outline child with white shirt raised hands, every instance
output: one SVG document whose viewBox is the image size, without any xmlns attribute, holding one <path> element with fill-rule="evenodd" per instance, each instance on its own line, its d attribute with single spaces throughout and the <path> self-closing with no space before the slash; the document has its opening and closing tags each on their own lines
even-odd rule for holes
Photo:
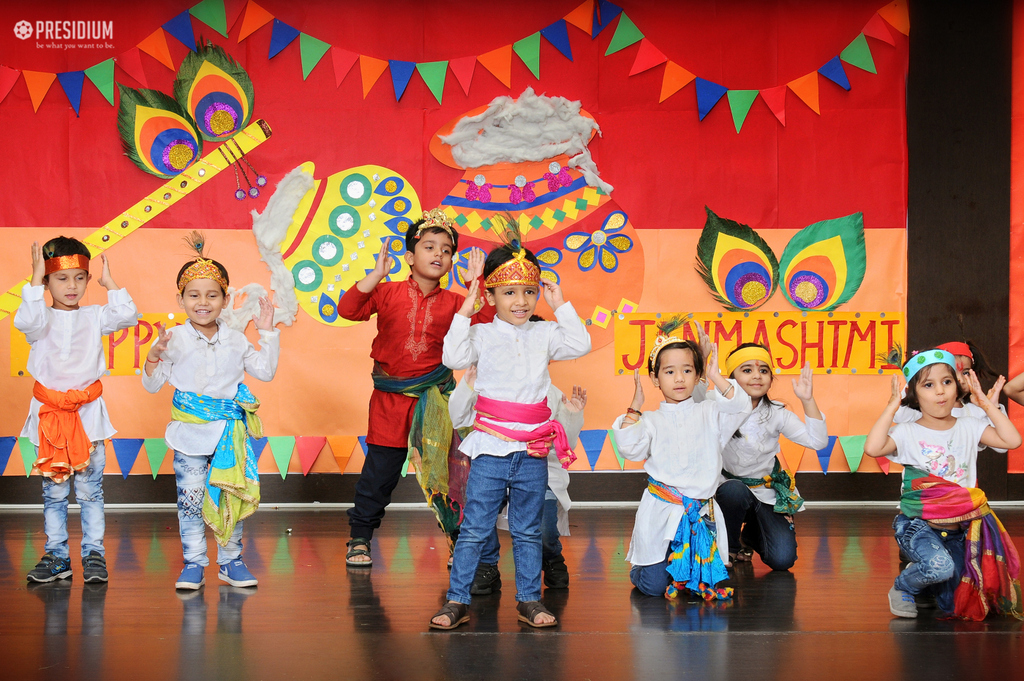
<svg viewBox="0 0 1024 681">
<path fill-rule="evenodd" d="M 242 559 L 242 520 L 255 512 L 260 500 L 259 478 L 249 437 L 262 438 L 262 424 L 256 413 L 260 403 L 243 382 L 246 373 L 264 382 L 274 378 L 279 356 L 279 331 L 273 327 L 273 308 L 266 296 L 259 300 L 260 313 L 252 318 L 261 337 L 258 352 L 243 334 L 229 327 L 219 317 L 229 302 L 227 270 L 221 264 L 203 256 L 204 238 L 194 231 L 186 240 L 199 256 L 182 267 L 177 277 L 178 303 L 189 319 L 178 327 L 159 330 L 159 337 L 149 350 L 142 379 L 144 387 L 153 394 L 168 382 L 175 388 L 171 419 L 164 436 L 168 447 L 174 451 L 179 527 L 185 564 L 174 588 L 196 590 L 205 583 L 205 569 L 209 563 L 204 522 L 212 528 L 218 544 L 218 577 L 232 586 L 247 587 L 258 584 Z"/>
<path fill-rule="evenodd" d="M 541 518 L 548 478 L 546 458 L 552 446 L 565 469 L 575 460 L 561 425 L 553 419 L 547 400 L 550 384 L 548 362 L 580 358 L 590 352 L 591 338 L 572 305 L 564 300 L 558 284 L 542 279 L 536 256 L 523 247 L 515 218 L 507 217 L 503 245 L 491 251 L 483 265 L 487 300 L 496 310 L 492 323 L 469 325 L 480 287 L 475 279 L 444 340 L 442 362 L 455 371 L 477 364 L 475 429 L 464 440 L 459 449 L 472 459 L 466 492 L 467 501 L 453 560 L 446 605 L 430 620 L 430 628 L 453 629 L 467 621 L 472 585 L 484 544 L 492 534 L 498 514 L 507 496 L 509 529 L 512 534 L 518 620 L 532 627 L 556 626 L 555 616 L 541 603 Z M 541 289 L 558 322 L 531 322 Z"/>
</svg>

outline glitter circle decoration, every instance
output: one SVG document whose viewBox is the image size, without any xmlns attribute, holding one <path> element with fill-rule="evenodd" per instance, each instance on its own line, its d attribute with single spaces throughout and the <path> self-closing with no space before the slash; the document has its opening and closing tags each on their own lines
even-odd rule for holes
<svg viewBox="0 0 1024 681">
<path fill-rule="evenodd" d="M 294 279 L 296 289 L 303 292 L 309 292 L 316 291 L 320 286 L 323 280 L 323 273 L 318 264 L 310 260 L 304 260 L 295 264 L 292 268 L 292 272 Z"/>
<path fill-rule="evenodd" d="M 332 235 L 322 235 L 313 242 L 312 252 L 314 260 L 323 267 L 328 268 L 333 266 L 341 260 L 344 254 L 344 248 L 341 242 L 337 238 Z"/>
<path fill-rule="evenodd" d="M 816 309 L 828 298 L 829 286 L 823 277 L 817 273 L 805 270 L 795 272 L 789 279 L 787 288 L 791 298 L 800 309 Z"/>
<path fill-rule="evenodd" d="M 340 238 L 347 238 L 352 236 L 358 232 L 361 222 L 361 217 L 359 212 L 350 206 L 338 206 L 331 213 L 328 219 L 328 225 L 331 231 Z"/>
<path fill-rule="evenodd" d="M 372 192 L 372 188 L 368 179 L 361 174 L 356 173 L 347 176 L 341 180 L 340 187 L 342 199 L 351 206 L 360 206 L 366 203 L 370 198 Z"/>
</svg>

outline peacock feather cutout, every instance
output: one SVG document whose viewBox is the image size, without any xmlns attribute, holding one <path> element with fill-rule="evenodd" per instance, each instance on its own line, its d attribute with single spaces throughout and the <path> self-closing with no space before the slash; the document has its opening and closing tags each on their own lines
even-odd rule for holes
<svg viewBox="0 0 1024 681">
<path fill-rule="evenodd" d="M 788 243 L 779 262 L 783 294 L 790 303 L 802 310 L 831 311 L 848 301 L 857 292 L 864 278 L 866 267 L 866 253 L 862 212 L 843 217 L 819 222 L 803 228 Z"/>
<path fill-rule="evenodd" d="M 729 311 L 747 311 L 755 309 L 767 302 L 777 288 L 779 277 L 779 263 L 774 253 L 765 241 L 750 227 L 716 215 L 710 208 L 706 207 L 707 219 L 697 246 L 697 271 L 707 285 L 712 296 Z"/>
<path fill-rule="evenodd" d="M 174 99 L 159 91 L 148 89 L 134 89 L 118 84 L 120 99 L 118 115 L 118 126 L 125 154 L 142 170 L 165 179 L 170 179 L 183 171 L 202 155 L 202 138 L 192 118 Z"/>
<path fill-rule="evenodd" d="M 254 91 L 252 83 L 246 71 L 220 47 L 201 40 L 196 52 L 190 52 L 181 63 L 174 84 L 174 94 L 178 102 L 193 118 L 203 138 L 209 141 L 223 141 L 231 138 L 249 123 L 253 113 Z"/>
</svg>

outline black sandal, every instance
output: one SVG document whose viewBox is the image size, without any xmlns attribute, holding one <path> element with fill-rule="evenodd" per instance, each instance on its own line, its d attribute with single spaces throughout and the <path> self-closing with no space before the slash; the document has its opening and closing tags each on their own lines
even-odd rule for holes
<svg viewBox="0 0 1024 681">
<path fill-rule="evenodd" d="M 429 628 L 444 630 L 452 630 L 469 621 L 469 614 L 468 605 L 453 601 L 449 601 L 430 619 Z M 434 623 L 432 620 L 442 616 L 447 616 L 450 624 L 446 626 Z"/>
<path fill-rule="evenodd" d="M 346 565 L 356 567 L 372 567 L 372 558 L 370 550 L 370 540 L 365 538 L 353 538 L 345 545 L 349 548 L 346 557 Z M 371 560 L 357 561 L 351 560 L 355 557 L 360 557 L 365 556 Z"/>
<path fill-rule="evenodd" d="M 530 601 L 528 602 L 518 602 L 516 607 L 519 614 L 518 620 L 534 628 L 543 628 L 556 626 L 558 622 L 556 617 L 553 622 L 543 623 L 539 623 L 535 622 L 536 615 L 545 614 L 555 616 L 539 601 Z"/>
</svg>

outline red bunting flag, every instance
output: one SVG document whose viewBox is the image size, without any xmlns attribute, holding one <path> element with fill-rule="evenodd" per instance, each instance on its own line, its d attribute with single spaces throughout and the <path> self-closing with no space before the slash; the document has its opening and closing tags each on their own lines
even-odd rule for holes
<svg viewBox="0 0 1024 681">
<path fill-rule="evenodd" d="M 866 36 L 874 38 L 885 42 L 895 47 L 895 41 L 887 24 L 879 14 L 875 13 L 863 28 L 862 33 Z"/>
<path fill-rule="evenodd" d="M 0 103 L 4 100 L 22 73 L 18 70 L 6 66 L 0 65 Z"/>
<path fill-rule="evenodd" d="M 139 48 L 135 47 L 119 55 L 115 59 L 115 64 L 136 81 L 144 87 L 148 88 L 148 82 L 143 67 Z"/>
<path fill-rule="evenodd" d="M 628 76 L 632 76 L 664 63 L 667 61 L 667 57 L 645 37 L 640 42 L 640 46 Z"/>
<path fill-rule="evenodd" d="M 308 474 L 318 457 L 326 442 L 326 437 L 318 436 L 298 436 L 296 439 L 296 447 L 300 461 L 302 470 L 304 476 Z"/>
<path fill-rule="evenodd" d="M 336 81 L 336 87 L 339 87 L 356 62 L 360 58 L 357 53 L 337 47 L 331 47 L 332 60 Z"/>
<path fill-rule="evenodd" d="M 772 112 L 784 127 L 786 123 L 785 101 L 787 85 L 781 85 L 774 87 L 760 90 L 760 95 Z"/>
<path fill-rule="evenodd" d="M 449 60 L 449 66 L 466 95 L 468 96 L 477 61 L 477 57 L 473 56 Z"/>
</svg>

